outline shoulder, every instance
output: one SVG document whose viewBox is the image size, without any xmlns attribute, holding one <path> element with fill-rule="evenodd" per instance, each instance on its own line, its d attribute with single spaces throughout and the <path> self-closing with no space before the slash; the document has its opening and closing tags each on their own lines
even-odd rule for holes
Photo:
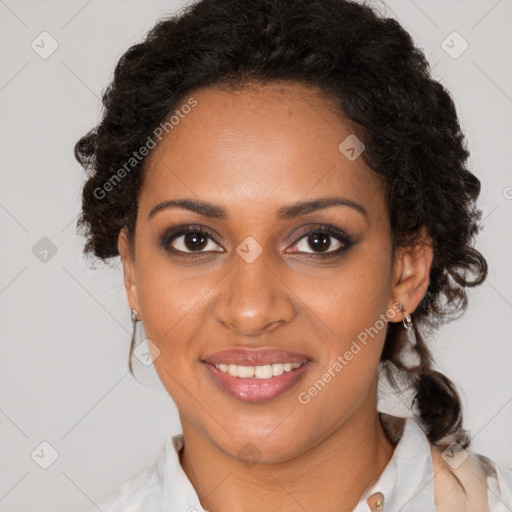
<svg viewBox="0 0 512 512">
<path fill-rule="evenodd" d="M 487 457 L 464 449 L 456 443 L 452 443 L 444 450 L 434 446 L 431 447 L 432 458 L 434 473 L 434 487 L 435 501 L 439 512 L 454 512 L 458 511 L 471 512 L 501 512 L 509 509 L 505 505 L 512 503 L 512 468 L 503 468 Z"/>
<path fill-rule="evenodd" d="M 134 473 L 131 477 L 115 487 L 98 503 L 94 509 L 96 512 L 98 508 L 104 512 L 137 512 L 149 510 L 158 510 L 157 506 L 165 503 L 163 479 L 162 455 L 154 463 L 146 466 Z"/>
<path fill-rule="evenodd" d="M 488 479 L 489 487 L 489 496 L 490 512 L 502 512 L 511 511 L 510 506 L 512 503 L 512 467 L 504 467 L 497 464 L 490 459 L 482 455 L 477 455 L 485 466 L 489 475 Z"/>
</svg>

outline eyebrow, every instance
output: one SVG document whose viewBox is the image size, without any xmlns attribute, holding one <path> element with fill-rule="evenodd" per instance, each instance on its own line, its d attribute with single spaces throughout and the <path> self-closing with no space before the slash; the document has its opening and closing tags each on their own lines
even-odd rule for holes
<svg viewBox="0 0 512 512">
<path fill-rule="evenodd" d="M 362 214 L 368 221 L 369 215 L 365 208 L 360 204 L 347 198 L 333 196 L 331 197 L 323 197 L 310 200 L 297 202 L 286 206 L 281 207 L 276 210 L 276 217 L 280 220 L 290 220 L 308 213 L 334 206 L 346 206 L 354 209 Z M 158 212 L 168 208 L 182 208 L 212 218 L 222 220 L 229 220 L 229 213 L 223 208 L 207 201 L 185 198 L 183 199 L 177 199 L 167 200 L 153 207 L 149 213 L 148 218 L 152 217 Z"/>
</svg>

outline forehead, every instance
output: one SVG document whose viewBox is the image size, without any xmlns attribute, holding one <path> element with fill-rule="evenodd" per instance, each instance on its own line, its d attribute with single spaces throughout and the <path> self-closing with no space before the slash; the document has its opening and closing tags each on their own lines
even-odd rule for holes
<svg viewBox="0 0 512 512">
<path fill-rule="evenodd" d="M 384 202 L 380 183 L 374 171 L 367 167 L 361 157 L 349 159 L 343 151 L 343 141 L 357 141 L 350 122 L 344 118 L 329 99 L 315 91 L 298 84 L 272 84 L 233 91 L 215 87 L 199 90 L 189 95 L 196 101 L 195 106 L 182 115 L 148 157 L 139 208 L 148 210 L 158 202 L 174 198 L 189 197 L 211 200 L 239 213 L 248 208 L 279 206 L 310 197 L 340 195 L 365 204 L 367 210 L 375 210 L 374 215 L 381 215 Z"/>
</svg>

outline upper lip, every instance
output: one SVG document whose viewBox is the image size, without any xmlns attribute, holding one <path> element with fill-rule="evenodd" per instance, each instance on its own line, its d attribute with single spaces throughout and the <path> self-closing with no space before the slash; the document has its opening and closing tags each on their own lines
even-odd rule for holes
<svg viewBox="0 0 512 512">
<path fill-rule="evenodd" d="M 232 364 L 252 366 L 263 365 L 277 363 L 295 363 L 308 361 L 309 357 L 305 354 L 277 349 L 261 349 L 257 350 L 237 349 L 230 349 L 211 354 L 205 357 L 202 361 L 212 364 Z"/>
</svg>

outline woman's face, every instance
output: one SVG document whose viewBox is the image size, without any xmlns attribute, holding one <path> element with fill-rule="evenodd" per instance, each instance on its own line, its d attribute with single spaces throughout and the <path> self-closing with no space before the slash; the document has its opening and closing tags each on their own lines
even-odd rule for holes
<svg viewBox="0 0 512 512">
<path fill-rule="evenodd" d="M 123 251 L 129 304 L 138 311 L 153 349 L 156 371 L 178 408 L 184 430 L 193 429 L 223 452 L 242 457 L 244 448 L 253 445 L 264 463 L 290 459 L 317 444 L 358 411 L 375 411 L 378 363 L 386 331 L 385 314 L 395 322 L 403 318 L 396 308 L 397 272 L 393 264 L 389 218 L 383 191 L 375 173 L 357 155 L 362 148 L 345 120 L 331 109 L 327 100 L 300 85 L 274 85 L 231 92 L 215 88 L 202 89 L 192 95 L 195 100 L 150 155 L 139 202 L 135 238 L 135 261 Z M 237 359 L 232 354 L 214 359 L 217 352 L 238 349 L 250 352 Z M 291 369 L 282 363 L 305 362 L 302 366 Z M 256 366 L 257 376 L 247 378 L 252 366 Z M 186 200 L 181 207 L 165 202 Z M 207 234 L 193 233 L 198 227 Z M 326 206 L 316 200 L 330 200 Z M 182 234 L 191 225 L 192 233 Z M 219 369 L 208 361 L 223 365 Z"/>
</svg>

